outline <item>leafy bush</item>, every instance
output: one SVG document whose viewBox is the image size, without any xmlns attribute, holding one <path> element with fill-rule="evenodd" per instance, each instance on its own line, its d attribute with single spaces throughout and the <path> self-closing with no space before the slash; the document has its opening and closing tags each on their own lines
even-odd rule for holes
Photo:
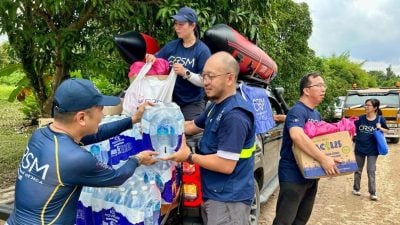
<svg viewBox="0 0 400 225">
<path fill-rule="evenodd" d="M 0 84 L 3 84 L 12 86 L 16 86 L 17 84 L 25 75 L 22 71 L 17 71 L 7 76 L 0 76 Z"/>
<path fill-rule="evenodd" d="M 16 102 L 11 103 L 7 101 L 9 95 L 13 89 L 13 86 L 0 85 L 0 138 L 1 142 L 0 147 L 0 168 L 2 169 L 0 175 L 0 188 L 5 188 L 11 186 L 15 182 L 18 163 L 25 149 L 27 141 L 32 131 L 23 126 L 23 114 L 19 111 L 21 107 L 21 103 L 16 101 Z"/>
<path fill-rule="evenodd" d="M 123 90 L 127 88 L 127 84 L 125 83 L 120 83 L 110 82 L 110 80 L 106 77 L 102 75 L 92 79 L 93 83 L 97 86 L 102 93 L 108 95 L 112 95 L 116 96 L 120 94 Z"/>
<path fill-rule="evenodd" d="M 39 119 L 40 112 L 39 107 L 34 96 L 33 95 L 29 95 L 27 96 L 26 96 L 24 101 L 20 102 L 22 103 L 21 112 L 25 115 L 25 119 L 36 120 L 38 117 Z"/>
</svg>

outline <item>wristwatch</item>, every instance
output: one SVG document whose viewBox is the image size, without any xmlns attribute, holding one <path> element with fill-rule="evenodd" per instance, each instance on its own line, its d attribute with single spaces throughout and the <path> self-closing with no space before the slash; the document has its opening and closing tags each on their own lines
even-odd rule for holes
<svg viewBox="0 0 400 225">
<path fill-rule="evenodd" d="M 142 165 L 141 164 L 143 160 L 142 156 L 141 156 L 138 154 L 131 156 L 130 158 L 134 160 L 136 160 L 138 165 Z"/>
<path fill-rule="evenodd" d="M 183 79 L 189 79 L 191 77 L 191 73 L 188 69 L 187 71 L 186 69 L 185 74 L 183 77 Z"/>
<path fill-rule="evenodd" d="M 191 163 L 189 164 L 194 164 L 194 161 L 193 163 L 192 157 L 194 153 L 192 151 L 188 156 L 186 160 L 186 162 Z"/>
</svg>

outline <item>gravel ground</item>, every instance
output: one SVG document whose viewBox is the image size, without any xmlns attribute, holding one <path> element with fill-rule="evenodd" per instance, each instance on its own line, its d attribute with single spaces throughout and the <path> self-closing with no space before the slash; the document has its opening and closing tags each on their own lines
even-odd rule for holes
<svg viewBox="0 0 400 225">
<path fill-rule="evenodd" d="M 400 224 L 400 162 L 398 161 L 400 157 L 400 144 L 389 144 L 389 155 L 378 157 L 376 177 L 377 193 L 379 198 L 377 202 L 369 200 L 369 194 L 367 188 L 367 176 L 365 168 L 362 177 L 361 190 L 362 196 L 354 196 L 352 193 L 353 175 L 346 175 L 330 178 L 322 178 L 319 183 L 319 188 L 313 212 L 308 223 L 310 225 L 353 225 L 357 224 L 382 225 Z M 275 215 L 275 210 L 278 192 L 278 189 L 266 203 L 261 206 L 261 212 L 260 225 L 270 225 Z"/>
</svg>

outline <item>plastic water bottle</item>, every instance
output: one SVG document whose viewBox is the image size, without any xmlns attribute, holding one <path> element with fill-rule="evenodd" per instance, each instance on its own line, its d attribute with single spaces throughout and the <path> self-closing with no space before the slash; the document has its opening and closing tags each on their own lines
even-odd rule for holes
<svg viewBox="0 0 400 225">
<path fill-rule="evenodd" d="M 97 224 L 101 223 L 103 219 L 102 216 L 103 212 L 103 208 L 105 205 L 105 200 L 104 202 L 105 196 L 105 194 L 102 188 L 93 188 L 92 201 L 92 203 L 93 219 L 96 225 Z"/>
<path fill-rule="evenodd" d="M 157 103 L 156 105 L 150 108 L 146 109 L 142 118 L 143 137 L 144 139 L 146 134 L 150 136 L 151 145 L 154 150 L 160 153 L 158 157 L 163 157 L 169 155 L 175 151 L 178 146 L 179 142 L 184 129 L 184 118 L 182 113 L 179 107 L 174 103 Z"/>
<path fill-rule="evenodd" d="M 93 220 L 91 204 L 92 200 L 93 187 L 88 187 L 84 186 L 82 189 L 79 200 L 77 208 L 77 214 L 76 225 L 80 225 L 93 224 Z"/>
<path fill-rule="evenodd" d="M 152 201 L 152 224 L 157 225 L 158 225 L 158 221 L 160 216 L 161 202 L 161 195 L 160 191 L 155 182 L 155 180 L 151 180 L 149 184 L 150 190 L 149 188 L 150 198 Z"/>
<path fill-rule="evenodd" d="M 122 192 L 121 194 L 120 192 L 120 196 L 117 199 L 115 203 L 115 208 L 116 212 L 120 213 L 120 214 L 126 218 L 126 208 L 125 201 L 126 203 L 127 194 L 126 192 Z"/>
<path fill-rule="evenodd" d="M 134 146 L 133 151 L 131 155 L 137 154 L 139 152 L 143 150 L 143 141 L 142 128 L 140 124 L 138 123 L 137 122 L 133 128 L 132 127 L 133 132 L 134 142 Z"/>
<path fill-rule="evenodd" d="M 105 188 L 104 201 L 104 206 L 103 211 L 106 211 L 113 207 L 113 199 L 116 199 L 115 194 L 115 192 L 118 190 L 115 188 Z"/>
<path fill-rule="evenodd" d="M 143 205 L 144 217 L 144 225 L 153 225 L 153 200 L 150 195 L 148 186 L 147 185 L 143 185 L 141 189 L 142 189 L 142 194 L 144 206 Z"/>
<path fill-rule="evenodd" d="M 143 179 L 145 184 L 150 184 L 152 181 L 158 188 L 158 189 L 162 191 L 164 188 L 164 183 L 160 174 L 159 171 L 156 171 L 152 169 L 148 168 L 145 172 L 144 174 L 144 178 Z"/>
<path fill-rule="evenodd" d="M 98 144 L 94 144 L 92 145 L 91 145 L 89 150 L 94 157 L 99 161 L 101 161 L 101 153 L 100 153 L 101 151 L 100 146 Z"/>
<path fill-rule="evenodd" d="M 138 190 L 133 190 L 127 195 L 126 208 L 126 213 L 125 213 L 128 220 L 131 224 L 139 224 L 139 223 L 144 221 L 144 208 L 142 204 L 144 199 L 142 199 L 140 194 L 139 194 Z"/>
<path fill-rule="evenodd" d="M 90 145 L 90 146 L 89 150 L 94 157 L 101 163 L 105 166 L 107 166 L 108 161 L 109 157 L 108 155 L 109 145 L 107 145 L 107 141 L 103 141 L 103 142 L 98 143 Z"/>
<path fill-rule="evenodd" d="M 110 147 L 108 141 L 108 140 L 101 142 L 100 145 L 100 152 L 101 162 L 102 162 L 104 166 L 111 165 L 109 161 L 109 153 Z"/>
<path fill-rule="evenodd" d="M 120 209 L 120 205 L 117 204 L 121 201 L 121 200 L 126 190 L 125 188 L 120 186 L 121 187 L 115 188 L 110 188 L 105 197 L 104 203 L 106 210 L 103 210 L 103 219 L 102 223 L 95 223 L 98 224 L 110 224 L 108 223 L 114 221 L 117 219 L 115 215 L 116 210 L 118 213 Z"/>
</svg>

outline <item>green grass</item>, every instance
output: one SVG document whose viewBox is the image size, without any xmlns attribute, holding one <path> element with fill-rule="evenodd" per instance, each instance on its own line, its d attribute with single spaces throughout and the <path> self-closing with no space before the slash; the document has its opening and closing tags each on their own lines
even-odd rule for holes
<svg viewBox="0 0 400 225">
<path fill-rule="evenodd" d="M 13 87 L 0 84 L 0 172 L 0 188 L 8 187 L 13 185 L 15 181 L 18 164 L 25 149 L 29 137 L 31 133 L 31 128 L 28 128 L 23 125 L 24 120 L 24 116 L 19 109 L 23 106 L 18 101 L 11 103 L 7 101 L 9 95 L 13 89 Z"/>
</svg>

